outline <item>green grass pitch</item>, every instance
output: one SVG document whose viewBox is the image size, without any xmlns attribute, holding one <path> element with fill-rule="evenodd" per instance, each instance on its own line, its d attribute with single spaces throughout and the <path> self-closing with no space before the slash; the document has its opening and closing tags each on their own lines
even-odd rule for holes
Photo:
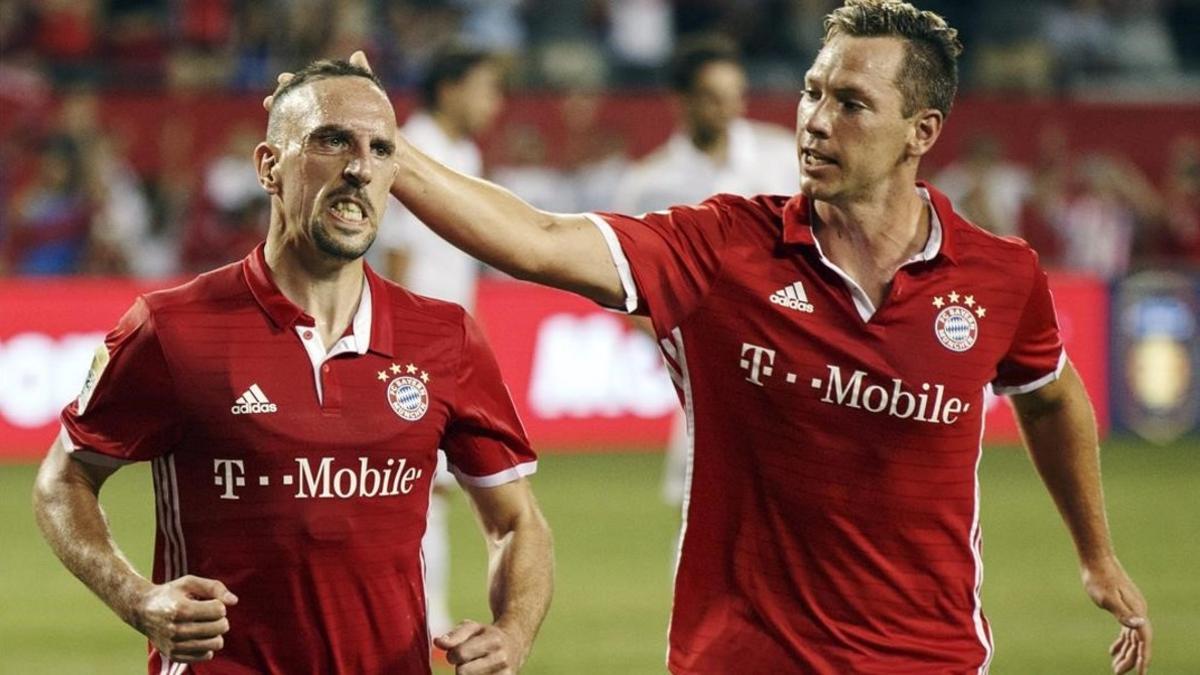
<svg viewBox="0 0 1200 675">
<path fill-rule="evenodd" d="M 665 632 L 670 603 L 671 560 L 678 517 L 658 500 L 661 457 L 647 453 L 544 456 L 533 486 L 555 533 L 558 574 L 554 603 L 525 672 L 533 674 L 635 674 L 664 672 Z M 1116 633 L 1115 624 L 1083 595 L 1067 534 L 1025 455 L 1010 448 L 988 448 L 982 466 L 986 613 L 991 617 L 997 650 L 991 671 L 996 674 L 1091 674 L 1108 672 L 1107 646 Z M 1103 462 L 1111 523 L 1121 558 L 1149 598 L 1155 627 L 1155 673 L 1200 673 L 1200 447 L 1196 441 L 1160 448 L 1129 441 L 1107 442 Z M 0 511 L 6 520 L 0 540 L 0 673 L 144 673 L 144 640 L 120 622 L 57 563 L 36 532 L 28 504 L 34 466 L 0 466 Z M 145 466 L 124 468 L 107 484 L 102 497 L 119 542 L 142 571 L 149 568 L 153 519 L 150 478 Z M 454 610 L 459 617 L 486 618 L 483 546 L 466 503 L 459 497 L 453 503 Z"/>
</svg>

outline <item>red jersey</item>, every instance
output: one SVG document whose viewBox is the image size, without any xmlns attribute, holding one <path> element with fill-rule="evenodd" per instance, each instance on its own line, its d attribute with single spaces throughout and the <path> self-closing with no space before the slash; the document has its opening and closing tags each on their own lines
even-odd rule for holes
<svg viewBox="0 0 1200 675">
<path fill-rule="evenodd" d="M 152 460 L 158 526 L 153 577 L 157 584 L 189 573 L 222 581 L 240 598 L 227 612 L 231 628 L 213 662 L 168 666 L 152 648 L 148 671 L 208 675 L 258 673 L 430 673 L 420 546 L 438 448 L 444 448 L 460 482 L 492 487 L 534 472 L 536 463 L 493 356 L 480 331 L 461 307 L 413 295 L 367 270 L 360 306 L 347 333 L 327 353 L 311 318 L 284 296 L 272 280 L 261 246 L 242 262 L 202 275 L 184 286 L 142 296 L 108 337 L 82 395 L 63 412 L 64 443 L 79 459 L 110 464 Z"/>
<path fill-rule="evenodd" d="M 1022 242 L 999 238 L 971 225 L 953 211 L 946 197 L 920 184 L 934 214 L 928 245 L 897 272 L 887 298 L 878 309 L 852 279 L 823 256 L 811 228 L 807 198 L 717 196 L 696 207 L 678 207 L 636 218 L 612 214 L 593 218 L 608 241 L 626 289 L 628 310 L 649 314 L 687 414 L 692 441 L 667 664 L 673 673 L 972 673 L 985 671 L 993 648 L 980 603 L 981 565 L 977 465 L 980 458 L 985 386 L 1002 393 L 1028 392 L 1055 379 L 1065 362 L 1047 281 L 1032 250 Z"/>
</svg>

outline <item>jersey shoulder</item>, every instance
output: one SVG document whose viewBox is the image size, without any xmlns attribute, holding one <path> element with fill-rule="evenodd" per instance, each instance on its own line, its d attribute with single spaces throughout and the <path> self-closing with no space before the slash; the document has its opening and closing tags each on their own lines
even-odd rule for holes
<svg viewBox="0 0 1200 675">
<path fill-rule="evenodd" d="M 253 302 L 253 297 L 244 279 L 243 262 L 238 261 L 199 275 L 187 282 L 180 285 L 148 293 L 141 296 L 151 313 L 158 314 L 180 310 L 202 309 L 206 306 L 216 309 L 232 309 L 237 305 L 244 302 Z"/>
<path fill-rule="evenodd" d="M 1025 240 L 1015 236 L 1001 236 L 988 231 L 976 225 L 956 214 L 955 221 L 949 226 L 954 228 L 955 251 L 972 265 L 1000 266 L 1010 270 L 1016 266 L 1033 268 L 1037 266 L 1038 257 L 1036 252 Z"/>
<path fill-rule="evenodd" d="M 398 325 L 408 322 L 416 321 L 422 323 L 457 329 L 463 325 L 467 313 L 464 307 L 459 304 L 418 294 L 391 280 L 374 274 L 379 287 L 386 291 L 385 303 L 387 302 Z"/>
<path fill-rule="evenodd" d="M 720 193 L 705 200 L 702 205 L 716 210 L 731 221 L 730 224 L 736 227 L 752 223 L 768 225 L 777 230 L 781 225 L 784 207 L 791 198 L 790 196 L 764 194 L 747 196 L 727 193 Z"/>
</svg>

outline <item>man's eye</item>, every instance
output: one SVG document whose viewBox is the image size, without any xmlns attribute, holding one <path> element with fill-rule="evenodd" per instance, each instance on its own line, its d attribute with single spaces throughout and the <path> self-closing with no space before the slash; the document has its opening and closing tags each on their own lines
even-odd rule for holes
<svg viewBox="0 0 1200 675">
<path fill-rule="evenodd" d="M 817 100 L 819 97 L 819 93 L 817 90 L 809 88 L 803 90 L 802 95 L 806 98 L 813 100 Z"/>
</svg>

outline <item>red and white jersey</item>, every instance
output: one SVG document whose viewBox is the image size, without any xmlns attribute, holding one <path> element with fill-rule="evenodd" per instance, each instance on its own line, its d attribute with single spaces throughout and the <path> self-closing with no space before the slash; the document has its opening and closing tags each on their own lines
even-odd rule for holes
<svg viewBox="0 0 1200 675">
<path fill-rule="evenodd" d="M 107 338 L 81 396 L 62 415 L 64 444 L 80 459 L 112 465 L 152 460 L 158 526 L 153 577 L 156 583 L 190 574 L 222 580 L 240 599 L 227 611 L 231 627 L 214 661 L 187 666 L 167 664 L 151 649 L 149 672 L 210 675 L 256 673 L 430 673 L 420 546 L 438 447 L 444 448 L 460 482 L 487 487 L 515 480 L 536 470 L 536 461 L 491 352 L 478 328 L 460 306 L 416 296 L 367 270 L 359 308 L 348 331 L 327 353 L 310 317 L 278 291 L 259 247 L 247 259 L 203 275 L 185 285 L 141 297 Z"/>
<path fill-rule="evenodd" d="M 992 651 L 989 628 L 980 606 L 981 561 L 977 473 L 987 385 L 1002 393 L 1028 392 L 1056 379 L 1065 361 L 1046 278 L 1028 245 L 988 234 L 956 215 L 946 197 L 920 184 L 935 213 L 927 247 L 897 272 L 887 299 L 877 308 L 851 278 L 823 256 L 810 226 L 810 203 L 805 197 L 718 195 L 696 207 L 680 207 L 635 218 L 612 214 L 592 217 L 607 239 L 627 292 L 627 310 L 649 314 L 689 419 L 693 439 L 667 662 L 672 673 L 819 673 L 984 672 Z"/>
</svg>

